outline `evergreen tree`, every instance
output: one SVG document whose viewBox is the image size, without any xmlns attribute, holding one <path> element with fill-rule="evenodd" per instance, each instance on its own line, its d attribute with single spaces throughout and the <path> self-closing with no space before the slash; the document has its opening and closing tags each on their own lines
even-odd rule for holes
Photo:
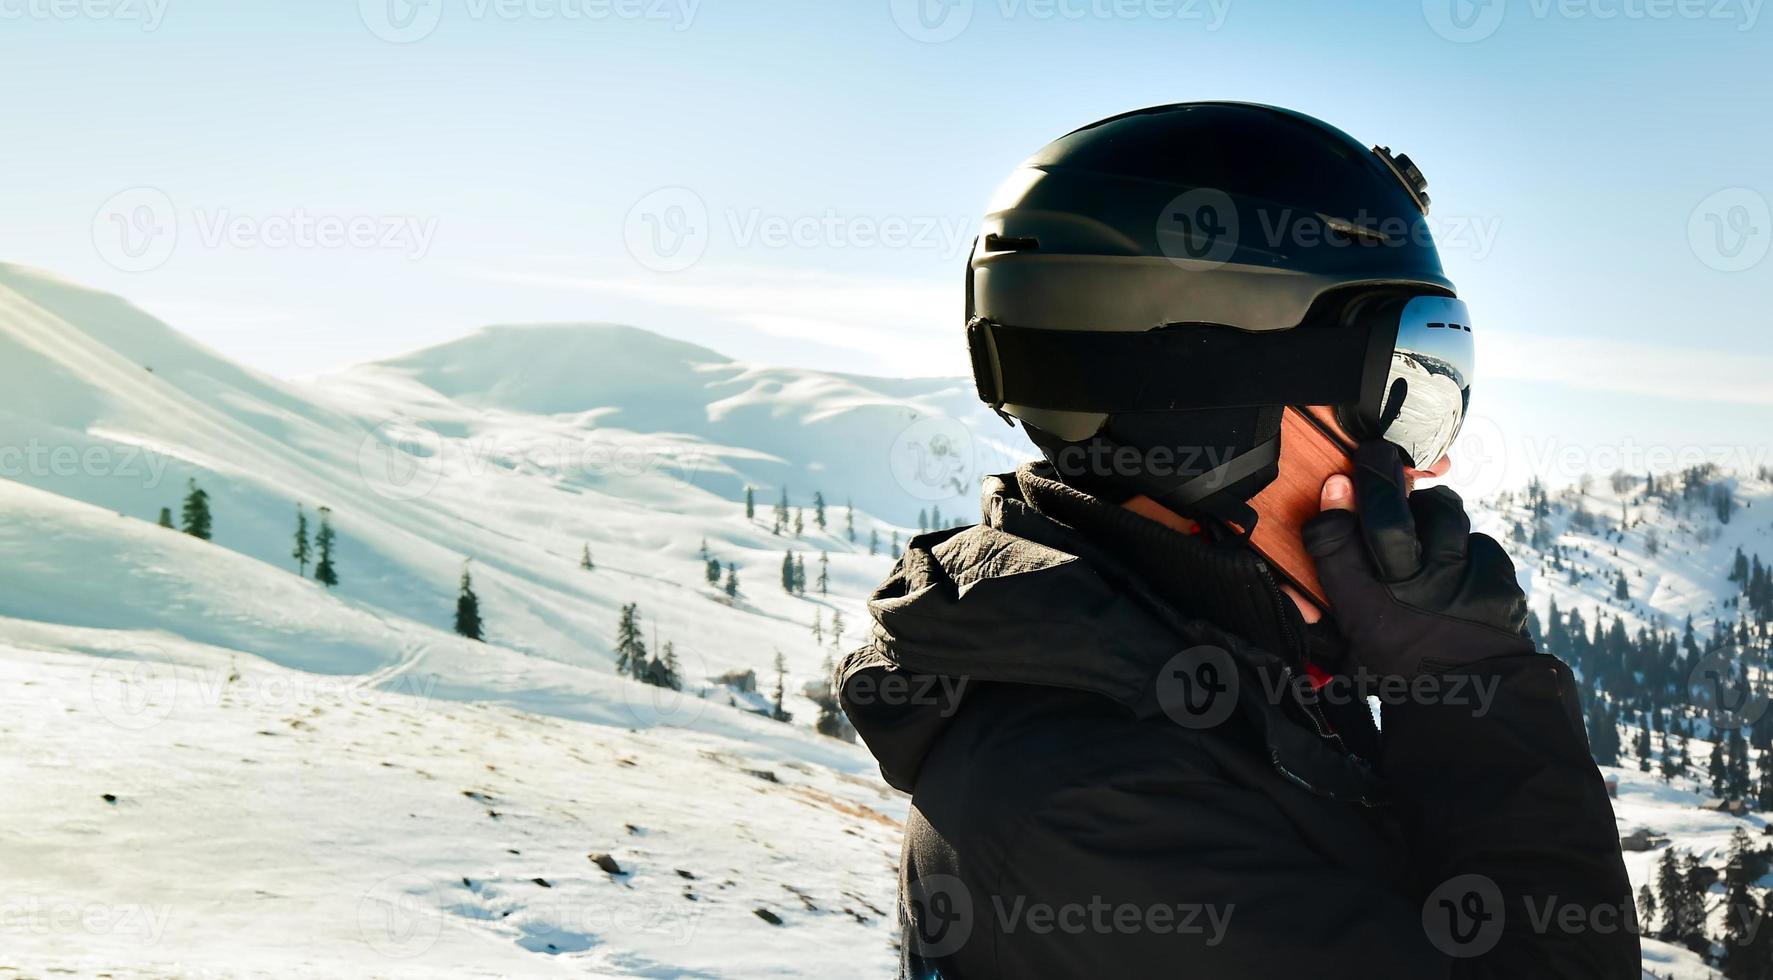
<svg viewBox="0 0 1773 980">
<path fill-rule="evenodd" d="M 1637 757 L 1639 771 L 1647 772 L 1651 771 L 1651 761 L 1652 747 L 1650 727 L 1647 723 L 1640 726 L 1635 746 L 1635 753 Z"/>
<path fill-rule="evenodd" d="M 1615 586 L 1615 598 L 1621 601 L 1628 601 L 1630 597 L 1629 595 L 1627 579 L 1622 570 L 1617 576 Z"/>
<path fill-rule="evenodd" d="M 1773 812 L 1773 751 L 1763 749 L 1759 754 L 1759 776 L 1756 799 L 1757 809 L 1763 812 Z"/>
<path fill-rule="evenodd" d="M 781 583 L 784 591 L 792 595 L 795 591 L 795 561 L 792 551 L 785 551 L 781 571 Z"/>
<path fill-rule="evenodd" d="M 813 502 L 814 510 L 814 524 L 822 531 L 827 529 L 825 501 L 821 491 L 815 491 Z"/>
<path fill-rule="evenodd" d="M 943 526 L 941 512 L 938 504 L 931 507 L 930 522 L 930 530 L 940 530 Z"/>
<path fill-rule="evenodd" d="M 795 537 L 801 537 L 804 533 L 805 528 L 804 519 L 804 508 L 795 508 L 793 519 L 793 532 Z"/>
<path fill-rule="evenodd" d="M 774 689 L 772 718 L 780 722 L 787 722 L 791 720 L 791 714 L 785 710 L 786 670 L 785 660 L 781 652 L 776 651 L 774 661 L 774 667 L 776 674 L 776 679 Z"/>
<path fill-rule="evenodd" d="M 806 570 L 803 556 L 796 555 L 794 559 L 794 567 L 792 575 L 794 588 L 793 590 L 796 594 L 805 596 L 807 588 L 807 581 Z"/>
<path fill-rule="evenodd" d="M 458 599 L 456 604 L 454 628 L 458 634 L 475 641 L 483 641 L 483 624 L 479 611 L 477 596 L 472 587 L 471 578 L 467 563 L 465 561 L 460 579 Z"/>
<path fill-rule="evenodd" d="M 854 524 L 854 518 L 853 503 L 846 498 L 845 525 L 845 532 L 847 541 L 853 544 L 856 540 L 856 534 Z"/>
<path fill-rule="evenodd" d="M 582 552 L 579 567 L 584 570 L 594 570 L 595 567 L 589 547 L 587 542 L 582 545 Z"/>
<path fill-rule="evenodd" d="M 639 678 L 644 671 L 647 660 L 647 650 L 640 626 L 640 616 L 636 602 L 622 606 L 615 645 L 618 672 Z"/>
<path fill-rule="evenodd" d="M 1681 867 L 1682 877 L 1681 903 L 1682 907 L 1679 919 L 1682 928 L 1675 939 L 1695 952 L 1704 952 L 1710 941 L 1706 932 L 1706 919 L 1705 894 L 1709 890 L 1710 876 L 1694 854 L 1689 851 L 1683 858 Z"/>
<path fill-rule="evenodd" d="M 869 555 L 874 556 L 878 554 L 880 542 L 878 529 L 871 529 L 869 544 Z"/>
<path fill-rule="evenodd" d="M 1732 727 L 1726 737 L 1728 748 L 1725 785 L 1726 796 L 1731 799 L 1747 800 L 1751 795 L 1753 784 L 1748 748 L 1740 727 Z"/>
<path fill-rule="evenodd" d="M 816 643 L 823 645 L 824 634 L 824 630 L 822 622 L 822 615 L 819 609 L 815 609 L 815 618 L 811 631 Z"/>
<path fill-rule="evenodd" d="M 1727 773 L 1725 753 L 1725 742 L 1714 730 L 1711 752 L 1708 758 L 1707 771 L 1713 795 L 1723 799 L 1726 795 L 1727 783 Z"/>
<path fill-rule="evenodd" d="M 706 560 L 704 570 L 706 581 L 711 585 L 719 586 L 722 570 L 721 563 L 716 559 L 711 557 Z"/>
<path fill-rule="evenodd" d="M 158 520 L 158 526 L 169 529 L 173 529 L 174 525 L 169 507 L 161 507 Z"/>
<path fill-rule="evenodd" d="M 298 576 L 306 577 L 306 568 L 311 558 L 311 552 L 306 514 L 302 506 L 299 502 L 297 508 L 297 520 L 291 557 L 298 562 Z"/>
<path fill-rule="evenodd" d="M 1657 934 L 1660 938 L 1672 939 L 1679 935 L 1684 927 L 1680 916 L 1685 905 L 1685 879 L 1682 873 L 1676 848 L 1671 844 L 1665 850 L 1657 866 L 1656 875 L 1656 886 L 1665 919 L 1664 928 Z"/>
<path fill-rule="evenodd" d="M 196 485 L 194 479 L 189 479 L 187 493 L 182 503 L 181 528 L 184 533 L 203 540 L 211 540 L 211 515 L 208 504 L 208 494 Z"/>
<path fill-rule="evenodd" d="M 745 515 L 747 520 L 751 520 L 755 518 L 755 495 L 753 486 L 747 485 L 745 489 Z"/>
<path fill-rule="evenodd" d="M 1587 720 L 1591 752 L 1597 765 L 1616 765 L 1618 761 L 1619 738 L 1616 726 L 1609 714 L 1605 700 L 1598 696 L 1590 699 Z"/>
<path fill-rule="evenodd" d="M 779 501 L 775 506 L 772 533 L 778 535 L 787 529 L 789 518 L 789 505 L 787 489 L 783 487 Z"/>
<path fill-rule="evenodd" d="M 818 574 L 816 582 L 819 595 L 828 595 L 829 587 L 829 558 L 828 553 L 822 551 L 820 555 Z"/>
<path fill-rule="evenodd" d="M 929 518 L 926 510 L 920 509 L 918 517 L 918 525 L 920 534 L 929 530 L 928 524 Z"/>
<path fill-rule="evenodd" d="M 729 598 L 736 598 L 739 593 L 739 585 L 736 572 L 736 564 L 729 562 L 727 566 L 726 577 L 724 584 L 724 591 Z"/>
<path fill-rule="evenodd" d="M 834 647 L 841 647 L 843 635 L 846 627 L 842 616 L 841 611 L 834 611 L 833 618 L 830 628 L 830 632 L 832 637 L 832 643 Z"/>
<path fill-rule="evenodd" d="M 891 549 L 890 554 L 892 558 L 896 560 L 901 557 L 901 551 L 899 543 L 899 536 L 897 530 L 893 530 L 891 538 Z"/>
<path fill-rule="evenodd" d="M 1645 934 L 1649 934 L 1653 928 L 1658 908 L 1656 899 L 1650 885 L 1646 883 L 1639 890 L 1637 901 L 1640 928 Z"/>
<path fill-rule="evenodd" d="M 333 550 L 336 536 L 330 523 L 330 508 L 322 506 L 317 508 L 319 516 L 319 528 L 315 536 L 315 542 L 317 553 L 315 580 L 329 589 L 339 584 L 339 579 L 333 559 Z"/>
</svg>

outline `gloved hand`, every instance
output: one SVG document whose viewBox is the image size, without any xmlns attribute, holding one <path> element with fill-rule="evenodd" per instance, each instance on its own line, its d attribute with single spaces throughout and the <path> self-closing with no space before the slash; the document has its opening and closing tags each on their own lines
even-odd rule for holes
<svg viewBox="0 0 1773 980">
<path fill-rule="evenodd" d="M 1363 444 L 1356 453 L 1352 500 L 1332 493 L 1349 486 L 1334 478 L 1326 484 L 1323 512 L 1306 523 L 1302 533 L 1332 607 L 1331 613 L 1355 664 L 1379 674 L 1412 677 L 1495 657 L 1534 653 L 1524 630 L 1528 607 L 1510 559 L 1493 537 L 1472 533 L 1459 495 L 1441 486 L 1407 494 L 1400 454 L 1392 445 L 1376 440 Z"/>
</svg>

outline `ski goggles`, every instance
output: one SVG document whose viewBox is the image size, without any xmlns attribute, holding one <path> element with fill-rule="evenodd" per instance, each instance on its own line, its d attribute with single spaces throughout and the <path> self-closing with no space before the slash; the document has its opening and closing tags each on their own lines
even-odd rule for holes
<svg viewBox="0 0 1773 980">
<path fill-rule="evenodd" d="M 1431 468 L 1452 447 L 1467 413 L 1475 362 L 1471 318 L 1463 301 L 1438 293 L 1414 293 L 1386 287 L 1316 311 L 1296 328 L 1254 332 L 1216 323 L 1179 323 L 1149 331 L 1111 332 L 1019 327 L 974 316 L 968 325 L 968 341 L 979 398 L 1001 412 L 1005 406 L 1106 414 L 1272 406 L 1334 406 L 1337 421 L 1355 440 L 1381 438 L 1398 446 L 1413 468 Z"/>
<path fill-rule="evenodd" d="M 1382 376 L 1376 363 L 1369 362 L 1360 399 L 1337 407 L 1337 420 L 1356 438 L 1379 438 L 1398 446 L 1413 468 L 1430 469 L 1451 450 L 1468 413 L 1476 360 L 1471 318 L 1467 305 L 1455 298 L 1437 295 L 1382 298 L 1369 306 L 1351 308 L 1351 317 L 1371 323 L 1382 352 L 1389 322 L 1395 317 L 1395 330 Z"/>
</svg>

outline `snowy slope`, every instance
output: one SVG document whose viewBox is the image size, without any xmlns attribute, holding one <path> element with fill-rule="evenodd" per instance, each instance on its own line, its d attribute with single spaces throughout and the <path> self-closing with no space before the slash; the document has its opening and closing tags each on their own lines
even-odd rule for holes
<svg viewBox="0 0 1773 980">
<path fill-rule="evenodd" d="M 929 507 L 955 518 L 974 514 L 977 476 L 1013 465 L 1027 450 L 958 380 L 885 380 L 737 363 L 714 351 L 613 324 L 496 327 L 439 347 L 322 378 L 287 383 L 237 367 L 124 302 L 21 267 L 0 265 L 0 445 L 20 450 L 0 459 L 0 709 L 0 857 L 20 897 L 0 920 L 0 969 L 130 975 L 431 976 L 446 968 L 471 975 L 881 975 L 893 959 L 893 867 L 904 800 L 881 785 L 866 752 L 809 730 L 816 708 L 802 693 L 866 624 L 863 599 L 891 564 L 883 552 Z M 1580 499 L 1598 526 L 1573 527 L 1576 491 L 1565 491 L 1549 529 L 1561 559 L 1513 539 L 1527 516 L 1518 494 L 1475 504 L 1474 523 L 1508 541 L 1535 604 L 1624 617 L 1627 627 L 1735 616 L 1728 566 L 1736 548 L 1773 557 L 1773 484 L 1742 473 L 1732 522 L 1599 484 Z M 1652 828 L 1717 865 L 1731 828 L 1763 824 L 1702 811 L 1698 785 L 1672 785 L 1621 769 L 1620 832 Z M 614 676 L 612 647 L 619 609 L 637 603 L 648 642 L 673 642 L 688 683 L 682 697 Z M 331 592 L 298 575 L 289 555 L 296 505 L 330 508 L 342 584 Z M 176 510 L 188 478 L 211 494 L 216 539 L 208 544 L 152 523 L 162 506 Z M 448 628 L 464 561 L 473 574 L 490 642 L 466 642 Z M 829 594 L 788 595 L 777 584 L 784 551 L 829 562 Z M 1685 978 L 1710 975 L 1694 954 L 1647 942 L 1646 966 Z M 760 717 L 777 652 L 785 659 L 789 726 Z M 770 508 L 785 485 L 806 525 L 801 535 L 771 533 Z M 705 582 L 702 544 L 742 582 L 736 600 Z M 749 668 L 763 692 L 729 692 L 712 678 Z M 1646 881 L 1655 853 L 1629 856 L 1634 884 Z M 625 873 L 608 875 L 587 856 L 611 853 Z M 828 500 L 826 529 L 814 526 L 813 491 Z M 112 918 L 95 924 L 67 911 L 91 905 Z M 745 486 L 756 486 L 757 517 L 742 513 Z M 840 646 L 828 630 L 839 613 L 850 629 Z M 1622 571 L 1632 598 L 1613 596 Z"/>
</svg>

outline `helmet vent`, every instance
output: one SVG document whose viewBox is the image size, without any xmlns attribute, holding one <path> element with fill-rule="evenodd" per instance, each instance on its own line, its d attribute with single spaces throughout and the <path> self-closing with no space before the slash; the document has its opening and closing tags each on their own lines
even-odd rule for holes
<svg viewBox="0 0 1773 980">
<path fill-rule="evenodd" d="M 985 250 L 989 252 L 1008 252 L 1031 251 L 1039 249 L 1039 240 L 1032 236 L 1009 236 L 992 233 L 985 236 Z"/>
</svg>

